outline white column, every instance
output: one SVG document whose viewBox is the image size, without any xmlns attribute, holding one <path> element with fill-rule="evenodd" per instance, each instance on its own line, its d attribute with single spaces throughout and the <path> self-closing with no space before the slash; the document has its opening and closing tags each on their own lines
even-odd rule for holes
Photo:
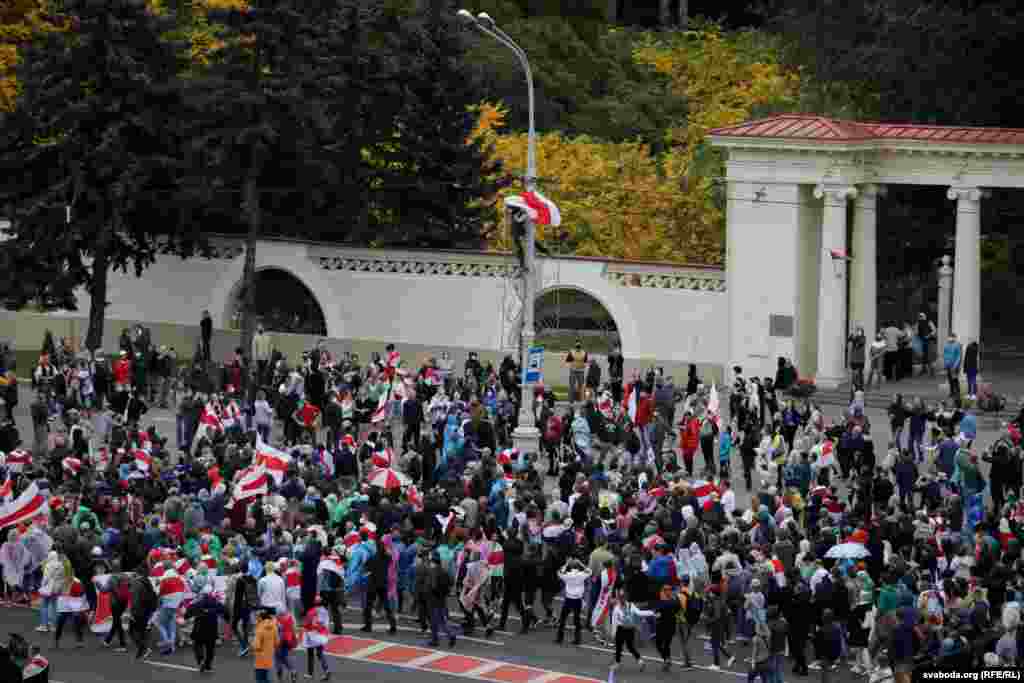
<svg viewBox="0 0 1024 683">
<path fill-rule="evenodd" d="M 954 271 L 951 266 L 952 258 L 945 254 L 941 259 L 941 265 L 938 270 L 938 290 L 937 351 L 936 367 L 942 371 L 942 349 L 949 336 L 951 324 L 951 310 L 953 287 L 953 277 Z"/>
<path fill-rule="evenodd" d="M 980 339 L 980 213 L 981 201 L 988 193 L 976 187 L 954 187 L 949 189 L 947 196 L 951 200 L 957 201 L 954 278 L 952 324 L 951 332 L 957 335 L 960 342 L 965 346 L 972 340 Z"/>
<path fill-rule="evenodd" d="M 845 256 L 847 245 L 847 200 L 857 196 L 856 188 L 848 186 L 833 186 L 819 185 L 815 190 L 815 197 L 824 200 L 822 227 L 822 242 L 818 310 L 818 371 L 815 383 L 821 388 L 830 389 L 837 388 L 847 377 L 845 366 L 845 351 L 847 335 L 846 263 L 845 258 L 834 258 L 831 252 L 838 249 Z"/>
<path fill-rule="evenodd" d="M 868 340 L 873 340 L 878 329 L 877 312 L 877 201 L 879 196 L 884 196 L 885 188 L 870 184 L 857 187 L 858 191 L 854 207 L 852 238 L 852 260 L 850 264 L 850 330 L 855 330 L 858 326 L 863 327 Z M 867 344 L 865 350 L 865 354 L 869 353 Z"/>
</svg>

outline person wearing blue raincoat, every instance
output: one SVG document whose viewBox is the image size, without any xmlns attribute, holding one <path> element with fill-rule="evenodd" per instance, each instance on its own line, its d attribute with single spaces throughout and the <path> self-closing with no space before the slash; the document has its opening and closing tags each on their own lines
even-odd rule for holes
<svg viewBox="0 0 1024 683">
<path fill-rule="evenodd" d="M 592 443 L 592 437 L 589 424 L 581 412 L 574 419 L 572 423 L 573 442 L 579 452 L 585 457 L 589 457 Z"/>
<path fill-rule="evenodd" d="M 436 481 L 442 479 L 447 472 L 451 460 L 460 456 L 465 444 L 465 438 L 459 425 L 457 417 L 453 414 L 448 417 L 444 435 L 444 441 L 441 455 L 435 468 L 434 476 Z"/>
<path fill-rule="evenodd" d="M 345 591 L 351 593 L 356 591 L 364 594 L 368 579 L 368 568 L 369 560 L 373 558 L 377 552 L 375 543 L 369 539 L 365 532 L 360 532 L 361 542 L 353 546 L 349 554 L 346 566 L 345 581 Z"/>
</svg>

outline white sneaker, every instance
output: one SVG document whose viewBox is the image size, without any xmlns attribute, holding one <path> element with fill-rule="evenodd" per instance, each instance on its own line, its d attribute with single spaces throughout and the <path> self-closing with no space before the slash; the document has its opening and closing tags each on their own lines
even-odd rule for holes
<svg viewBox="0 0 1024 683">
<path fill-rule="evenodd" d="M 731 656 L 726 663 L 726 667 L 731 667 L 734 663 L 736 659 L 736 657 L 735 656 Z"/>
<path fill-rule="evenodd" d="M 645 660 L 641 657 L 638 661 L 638 665 L 641 671 L 643 671 L 646 663 Z"/>
<path fill-rule="evenodd" d="M 720 671 L 721 669 L 720 665 L 713 664 L 709 666 L 708 665 L 707 670 L 712 671 Z"/>
<path fill-rule="evenodd" d="M 49 627 L 44 625 L 41 625 L 36 627 L 35 631 L 37 632 L 44 633 L 49 632 Z"/>
</svg>

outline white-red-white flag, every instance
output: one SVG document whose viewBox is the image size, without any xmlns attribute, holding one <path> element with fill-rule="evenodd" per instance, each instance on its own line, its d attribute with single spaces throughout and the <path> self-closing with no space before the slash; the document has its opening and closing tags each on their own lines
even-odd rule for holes
<svg viewBox="0 0 1024 683">
<path fill-rule="evenodd" d="M 264 443 L 261 439 L 257 438 L 254 464 L 258 467 L 261 466 L 265 468 L 267 473 L 272 477 L 277 485 L 280 485 L 288 469 L 292 462 L 292 457 L 287 453 Z"/>
<path fill-rule="evenodd" d="M 258 467 L 242 476 L 235 485 L 234 494 L 234 499 L 236 502 L 248 500 L 268 493 L 269 489 L 269 477 L 266 471 L 263 467 Z"/>
</svg>

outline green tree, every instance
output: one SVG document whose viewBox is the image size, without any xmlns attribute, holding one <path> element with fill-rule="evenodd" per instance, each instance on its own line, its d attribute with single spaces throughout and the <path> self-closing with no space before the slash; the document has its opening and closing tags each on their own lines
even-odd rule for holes
<svg viewBox="0 0 1024 683">
<path fill-rule="evenodd" d="M 108 274 L 112 268 L 140 275 L 161 250 L 190 255 L 202 242 L 175 213 L 156 200 L 176 173 L 180 140 L 175 133 L 176 113 L 180 108 L 174 80 L 183 66 L 182 51 L 175 45 L 161 40 L 169 21 L 150 12 L 143 0 L 66 0 L 63 7 L 73 31 L 48 33 L 26 48 L 17 75 L 22 90 L 11 112 L 0 119 L 0 201 L 12 223 L 12 240 L 5 245 L 15 263 L 38 262 L 42 267 L 36 274 L 17 269 L 7 273 L 0 287 L 15 306 L 35 300 L 46 306 L 73 307 L 73 287 L 84 285 L 91 297 L 86 348 L 96 349 L 102 342 Z"/>
<path fill-rule="evenodd" d="M 405 70 L 403 107 L 395 120 L 395 136 L 371 150 L 371 156 L 377 163 L 374 215 L 379 227 L 393 227 L 382 232 L 376 243 L 431 247 L 457 246 L 478 248 L 483 245 L 485 225 L 493 222 L 494 211 L 480 201 L 495 194 L 501 163 L 489 161 L 489 151 L 480 139 L 468 139 L 476 125 L 475 106 L 480 100 L 481 92 L 472 65 L 467 62 L 464 42 L 465 30 L 456 19 L 457 4 L 446 0 L 427 0 L 414 14 L 396 18 L 396 29 L 403 51 L 402 57 Z"/>
</svg>

